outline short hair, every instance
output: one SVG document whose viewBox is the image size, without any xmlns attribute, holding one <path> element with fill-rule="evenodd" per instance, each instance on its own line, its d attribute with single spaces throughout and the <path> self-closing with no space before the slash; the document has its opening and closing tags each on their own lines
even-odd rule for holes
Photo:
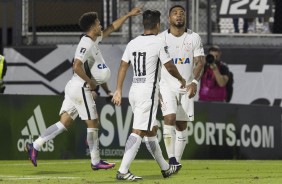
<svg viewBox="0 0 282 184">
<path fill-rule="evenodd" d="M 98 17 L 98 16 L 97 12 L 86 12 L 88 13 L 84 13 L 80 18 L 79 21 L 79 25 L 82 30 L 82 31 L 87 32 L 94 23 L 95 25 L 95 22 Z"/>
<path fill-rule="evenodd" d="M 221 50 L 219 46 L 215 45 L 211 46 L 208 50 L 208 52 L 221 52 Z"/>
<path fill-rule="evenodd" d="M 146 10 L 145 12 L 144 10 L 143 17 L 143 21 L 144 29 L 150 29 L 154 28 L 157 24 L 158 23 L 160 23 L 160 19 L 161 13 L 157 10 Z"/>
<path fill-rule="evenodd" d="M 169 10 L 169 16 L 172 10 L 173 9 L 177 7 L 181 8 L 184 12 L 185 10 L 185 8 L 183 6 L 179 5 L 176 5 L 172 6 Z"/>
</svg>

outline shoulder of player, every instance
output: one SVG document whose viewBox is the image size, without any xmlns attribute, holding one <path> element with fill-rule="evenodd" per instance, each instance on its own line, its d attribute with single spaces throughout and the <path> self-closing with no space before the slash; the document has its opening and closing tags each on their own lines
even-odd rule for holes
<svg viewBox="0 0 282 184">
<path fill-rule="evenodd" d="M 93 46 L 94 44 L 93 40 L 89 37 L 87 36 L 83 36 L 80 40 L 80 41 L 78 45 L 84 47 L 89 48 Z"/>
<path fill-rule="evenodd" d="M 201 36 L 197 33 L 189 29 L 187 29 L 186 34 L 190 35 L 194 37 L 199 37 Z"/>
</svg>

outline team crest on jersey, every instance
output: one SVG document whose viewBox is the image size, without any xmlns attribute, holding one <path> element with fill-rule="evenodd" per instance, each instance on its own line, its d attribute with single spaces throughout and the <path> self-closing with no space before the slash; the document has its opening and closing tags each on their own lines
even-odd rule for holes
<svg viewBox="0 0 282 184">
<path fill-rule="evenodd" d="M 188 58 L 173 58 L 174 65 L 175 64 L 189 64 L 190 63 L 190 59 Z"/>
<path fill-rule="evenodd" d="M 192 49 L 192 43 L 190 42 L 186 43 L 184 43 L 184 48 L 186 52 L 190 52 Z"/>
</svg>

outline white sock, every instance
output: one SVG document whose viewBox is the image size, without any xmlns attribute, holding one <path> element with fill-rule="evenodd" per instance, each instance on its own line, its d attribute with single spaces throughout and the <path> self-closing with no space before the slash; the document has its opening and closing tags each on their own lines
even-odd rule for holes
<svg viewBox="0 0 282 184">
<path fill-rule="evenodd" d="M 125 150 L 120 167 L 119 168 L 119 172 L 124 174 L 128 172 L 129 168 L 137 153 L 139 149 L 142 139 L 143 138 L 134 133 L 131 133 L 127 140 L 125 148 Z"/>
<path fill-rule="evenodd" d="M 62 133 L 62 132 L 67 130 L 63 124 L 60 121 L 48 127 L 41 136 L 38 137 L 33 143 L 33 147 L 37 150 L 39 151 L 43 144 L 48 141 L 54 139 L 58 134 Z"/>
<path fill-rule="evenodd" d="M 156 136 L 152 137 L 146 137 L 146 136 L 144 137 L 146 146 L 149 151 L 154 158 L 157 162 L 159 166 L 161 169 L 162 170 L 167 170 L 169 169 L 169 165 L 165 160 L 162 154 L 162 153 L 158 140 Z"/>
<path fill-rule="evenodd" d="M 178 163 L 181 159 L 185 148 L 188 141 L 188 132 L 187 127 L 186 129 L 182 131 L 177 131 L 176 129 L 176 133 L 175 148 L 175 157 Z"/>
<path fill-rule="evenodd" d="M 168 157 L 168 158 L 175 157 L 175 137 L 176 139 L 175 130 L 175 126 L 165 125 L 164 124 L 163 131 L 163 137 L 167 153 Z"/>
<path fill-rule="evenodd" d="M 90 155 L 91 159 L 91 163 L 94 165 L 98 164 L 100 161 L 99 145 L 98 130 L 100 129 L 96 128 L 87 128 L 87 141 L 89 148 Z"/>
</svg>

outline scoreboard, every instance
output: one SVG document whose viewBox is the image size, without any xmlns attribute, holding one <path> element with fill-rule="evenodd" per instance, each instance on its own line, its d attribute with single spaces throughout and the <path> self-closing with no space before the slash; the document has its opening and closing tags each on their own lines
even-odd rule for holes
<svg viewBox="0 0 282 184">
<path fill-rule="evenodd" d="M 217 12 L 219 17 L 223 18 L 227 18 L 234 17 L 232 18 L 238 17 L 249 18 L 264 17 L 268 17 L 272 16 L 272 0 L 217 0 Z"/>
</svg>

